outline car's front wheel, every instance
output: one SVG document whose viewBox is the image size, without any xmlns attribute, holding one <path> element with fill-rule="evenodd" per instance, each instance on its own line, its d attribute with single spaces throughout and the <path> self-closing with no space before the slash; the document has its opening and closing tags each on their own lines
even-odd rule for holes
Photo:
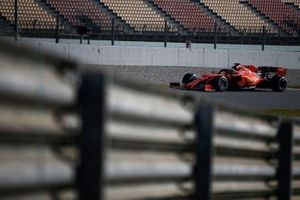
<svg viewBox="0 0 300 200">
<path fill-rule="evenodd" d="M 188 73 L 184 75 L 182 81 L 183 84 L 187 84 L 195 80 L 196 78 L 197 80 L 197 76 L 196 75 L 191 73 Z"/>
<path fill-rule="evenodd" d="M 223 92 L 227 90 L 229 86 L 229 85 L 228 81 L 226 77 L 222 76 L 222 77 L 217 78 L 215 83 L 215 87 L 217 91 L 219 91 Z"/>
</svg>

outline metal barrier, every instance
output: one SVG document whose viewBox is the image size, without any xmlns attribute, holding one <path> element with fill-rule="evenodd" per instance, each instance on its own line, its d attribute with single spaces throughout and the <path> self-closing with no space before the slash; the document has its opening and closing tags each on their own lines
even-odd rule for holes
<svg viewBox="0 0 300 200">
<path fill-rule="evenodd" d="M 293 127 L 294 144 L 293 149 L 293 166 L 292 164 L 293 170 L 293 181 L 291 186 L 292 188 L 293 195 L 295 195 L 300 196 L 300 161 L 300 139 L 300 123 L 295 123 L 295 125 Z"/>
<path fill-rule="evenodd" d="M 288 200 L 300 193 L 299 181 L 300 173 L 299 160 L 300 124 L 291 119 L 283 119 L 251 113 L 216 104 L 204 99 L 199 99 L 189 96 L 157 91 L 135 83 L 125 81 L 96 72 L 88 71 L 77 73 L 76 66 L 51 57 L 33 54 L 24 49 L 12 49 L 0 45 L 0 190 L 0 199 L 77 199 L 88 200 L 159 199 L 271 199 Z M 19 59 L 15 58 L 21 52 Z"/>
<path fill-rule="evenodd" d="M 104 199 L 179 199 L 183 198 L 204 199 L 248 199 L 276 197 L 280 199 L 290 199 L 289 188 L 291 168 L 291 141 L 291 133 L 290 122 L 279 123 L 277 118 L 251 115 L 241 112 L 236 112 L 202 101 L 198 101 L 180 96 L 152 93 L 142 87 L 114 80 L 108 80 L 101 83 L 106 85 L 106 92 L 99 96 L 105 96 L 107 100 L 104 106 L 106 110 L 106 129 L 102 132 L 106 142 L 104 146 L 105 158 L 100 162 L 105 163 L 103 177 L 105 184 L 102 193 Z"/>
<path fill-rule="evenodd" d="M 31 53 L 28 49 L 23 48 L 19 48 L 1 43 L 0 48 L 0 146 L 0 199 L 18 199 L 22 198 L 35 199 L 59 198 L 59 196 L 68 196 L 70 191 L 74 189 L 74 167 L 76 164 L 76 147 L 78 142 L 79 128 L 73 111 L 75 103 L 75 87 L 73 77 L 74 69 L 62 61 L 47 56 L 43 56 Z"/>
</svg>

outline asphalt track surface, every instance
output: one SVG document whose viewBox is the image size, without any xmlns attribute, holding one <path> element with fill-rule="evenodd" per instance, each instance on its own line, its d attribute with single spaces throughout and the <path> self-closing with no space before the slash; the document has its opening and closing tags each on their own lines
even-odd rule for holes
<svg viewBox="0 0 300 200">
<path fill-rule="evenodd" d="M 271 90 L 257 89 L 253 91 L 237 91 L 215 92 L 209 92 L 193 91 L 178 89 L 174 89 L 174 93 L 183 93 L 192 95 L 201 96 L 223 103 L 226 103 L 234 106 L 235 105 L 247 107 L 253 109 L 295 109 L 300 110 L 300 89 L 288 89 L 284 92 L 272 92 Z"/>
</svg>

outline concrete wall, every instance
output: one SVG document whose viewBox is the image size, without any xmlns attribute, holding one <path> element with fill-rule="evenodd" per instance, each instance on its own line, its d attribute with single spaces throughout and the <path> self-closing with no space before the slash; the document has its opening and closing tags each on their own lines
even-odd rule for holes
<svg viewBox="0 0 300 200">
<path fill-rule="evenodd" d="M 158 84 L 169 84 L 169 82 L 180 82 L 185 73 L 194 73 L 200 76 L 200 75 L 214 71 L 215 73 L 221 69 L 212 68 L 192 67 L 183 67 L 151 66 L 106 66 L 84 65 L 80 66 L 85 69 L 96 70 L 94 71 L 100 70 L 115 76 L 121 77 L 125 79 L 134 80 L 146 83 L 153 85 Z"/>
<path fill-rule="evenodd" d="M 235 63 L 275 66 L 284 66 L 293 69 L 300 69 L 300 52 L 271 51 L 271 50 L 262 51 L 258 50 L 252 50 L 208 49 L 198 49 L 174 48 L 152 47 L 115 46 L 89 45 L 67 44 L 39 43 L 29 43 L 36 49 L 44 51 L 60 56 L 69 60 L 76 61 L 82 64 L 94 65 L 131 66 L 148 66 L 197 67 L 220 68 L 225 68 L 230 67 Z"/>
<path fill-rule="evenodd" d="M 180 82 L 185 73 L 194 73 L 200 76 L 205 73 L 217 72 L 221 69 L 217 68 L 213 68 L 193 67 L 174 67 L 152 66 L 108 66 L 82 65 L 81 67 L 86 69 L 88 68 L 92 70 L 100 70 L 111 74 L 115 76 L 121 77 L 127 79 L 140 81 L 146 83 L 153 85 L 157 84 L 161 84 L 165 85 L 170 83 L 168 82 Z M 289 69 L 287 74 L 287 78 L 290 86 L 300 86 L 300 70 L 293 69 Z"/>
<path fill-rule="evenodd" d="M 62 57 L 66 59 L 79 62 L 84 67 L 90 67 L 96 69 L 100 69 L 117 75 L 126 78 L 138 80 L 152 84 L 165 84 L 174 81 L 180 81 L 184 74 L 190 72 L 200 75 L 207 72 L 217 71 L 221 68 L 229 68 L 235 63 L 276 66 L 284 66 L 289 68 L 287 77 L 291 85 L 300 85 L 300 52 L 272 51 L 224 49 L 197 49 L 150 47 L 116 46 L 90 45 L 66 44 L 40 43 L 29 43 L 36 50 L 46 51 L 54 55 Z"/>
</svg>

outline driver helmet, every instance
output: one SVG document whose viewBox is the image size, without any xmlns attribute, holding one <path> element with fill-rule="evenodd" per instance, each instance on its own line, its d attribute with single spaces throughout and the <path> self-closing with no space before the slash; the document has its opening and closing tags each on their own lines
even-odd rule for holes
<svg viewBox="0 0 300 200">
<path fill-rule="evenodd" d="M 241 64 L 239 63 L 234 63 L 234 66 L 232 68 L 235 70 L 237 70 L 237 67 Z"/>
</svg>

